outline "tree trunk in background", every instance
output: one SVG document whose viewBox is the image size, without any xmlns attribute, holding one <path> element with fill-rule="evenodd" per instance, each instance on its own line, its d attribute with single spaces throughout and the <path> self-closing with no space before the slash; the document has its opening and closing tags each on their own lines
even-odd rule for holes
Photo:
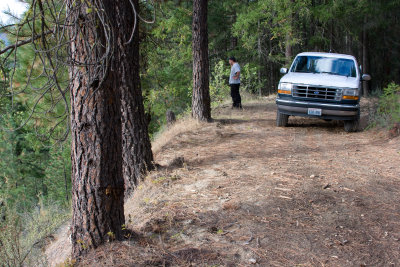
<svg viewBox="0 0 400 267">
<path fill-rule="evenodd" d="M 285 42 L 285 53 L 286 63 L 289 67 L 290 66 L 292 59 L 292 48 L 290 42 L 291 38 L 290 37 L 290 33 L 286 33 Z"/>
<path fill-rule="evenodd" d="M 131 195 L 139 179 L 141 179 L 146 171 L 153 169 L 153 156 L 151 148 L 151 144 L 148 133 L 148 125 L 144 110 L 142 93 L 140 84 L 139 67 L 139 26 L 137 23 L 135 32 L 131 43 L 125 46 L 121 47 L 121 52 L 124 60 L 120 62 L 121 88 L 122 121 L 123 163 L 123 172 L 125 184 L 125 196 Z M 120 34 L 125 36 L 124 38 L 129 39 L 132 28 L 134 24 L 134 16 L 131 14 L 126 14 L 124 24 L 129 26 L 124 29 L 126 32 L 120 30 Z M 139 12 L 139 0 L 132 0 L 137 12 Z M 128 7 L 127 12 L 133 9 Z"/>
<path fill-rule="evenodd" d="M 269 63 L 267 69 L 267 74 L 268 72 L 270 76 L 269 79 L 269 85 L 268 87 L 269 93 L 268 95 L 272 94 L 277 93 L 277 90 L 275 90 L 274 77 L 274 67 L 273 63 Z M 272 44 L 272 38 L 268 38 L 269 40 L 269 52 L 266 53 L 269 54 L 270 54 L 272 50 L 273 45 Z"/>
<path fill-rule="evenodd" d="M 230 35 L 230 50 L 235 50 L 235 47 L 236 49 L 238 43 L 238 39 L 237 37 L 232 35 L 231 33 Z M 235 23 L 237 19 L 237 15 L 235 10 L 234 12 L 235 12 L 231 17 L 231 25 L 233 26 Z"/>
<path fill-rule="evenodd" d="M 332 20 L 330 20 L 329 23 L 329 52 L 331 53 L 335 53 L 338 51 L 335 51 L 334 46 L 335 48 L 334 43 L 334 24 L 333 26 L 334 21 Z"/>
<path fill-rule="evenodd" d="M 211 121 L 210 95 L 209 90 L 209 70 L 208 47 L 207 13 L 207 0 L 193 0 L 193 20 L 192 27 L 193 39 L 192 43 L 193 53 L 193 84 L 192 107 L 192 115 L 195 119 L 203 121 Z"/>
<path fill-rule="evenodd" d="M 262 53 L 261 34 L 260 20 L 258 20 L 258 32 L 257 30 L 258 35 L 257 44 L 258 62 L 259 65 L 257 70 L 258 82 L 260 85 L 261 83 L 261 73 L 262 57 Z M 262 86 L 259 86 L 259 95 L 261 98 L 262 94 Z"/>
<path fill-rule="evenodd" d="M 363 73 L 367 73 L 369 72 L 368 55 L 368 35 L 366 27 L 367 21 L 366 17 L 364 17 L 364 23 L 362 37 L 362 46 L 363 50 L 362 57 L 362 71 Z M 363 84 L 363 96 L 366 97 L 368 96 L 369 89 L 369 85 L 368 81 L 364 81 Z"/>
<path fill-rule="evenodd" d="M 292 5 L 294 4 L 294 0 L 291 0 L 289 10 L 290 8 L 290 14 L 288 17 L 288 21 L 290 30 L 287 33 L 286 31 L 285 40 L 285 53 L 286 65 L 289 67 L 291 65 L 292 61 L 292 47 L 291 43 L 293 30 L 293 25 L 294 13 Z"/>
</svg>

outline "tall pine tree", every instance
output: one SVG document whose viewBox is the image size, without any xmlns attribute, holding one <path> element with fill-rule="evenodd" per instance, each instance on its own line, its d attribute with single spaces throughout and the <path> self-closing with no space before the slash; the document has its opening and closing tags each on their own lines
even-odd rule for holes
<svg viewBox="0 0 400 267">
<path fill-rule="evenodd" d="M 193 58 L 193 83 L 192 106 L 192 115 L 195 119 L 203 121 L 210 121 L 211 119 L 210 92 L 209 94 L 209 69 L 208 46 L 207 12 L 207 0 L 193 0 L 193 11 L 192 34 L 193 42 L 192 40 Z"/>
</svg>

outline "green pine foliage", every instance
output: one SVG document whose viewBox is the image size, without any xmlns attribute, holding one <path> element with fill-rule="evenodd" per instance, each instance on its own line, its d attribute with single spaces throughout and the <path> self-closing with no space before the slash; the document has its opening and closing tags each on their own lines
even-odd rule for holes
<svg viewBox="0 0 400 267">
<path fill-rule="evenodd" d="M 13 81 L 16 85 L 13 90 L 20 90 L 25 93 L 12 95 L 10 88 L 3 88 L 1 103 L 2 113 L 0 117 L 0 165 L 0 198 L 5 199 L 9 207 L 15 208 L 17 212 L 29 212 L 32 208 L 37 206 L 40 197 L 64 203 L 68 202 L 70 187 L 70 160 L 69 149 L 61 149 L 58 140 L 64 134 L 66 125 L 59 124 L 58 118 L 62 117 L 64 112 L 61 105 L 53 105 L 52 101 L 46 96 L 41 99 L 35 98 L 38 93 L 33 91 L 32 87 L 40 88 L 46 81 L 45 77 L 37 76 L 34 84 L 27 84 L 25 72 L 29 67 L 28 63 L 32 60 L 34 54 L 25 47 L 18 52 L 17 68 L 14 74 L 9 70 L 8 77 L 12 75 Z M 69 146 L 67 139 L 62 147 Z M 2 84 L 10 84 L 5 79 Z M 65 169 L 66 180 L 64 174 L 64 165 Z M 53 190 L 48 189 L 57 189 L 57 193 Z M 62 193 L 58 192 L 63 189 Z"/>
<path fill-rule="evenodd" d="M 142 58 L 142 71 L 141 78 L 142 88 L 145 100 L 145 108 L 151 112 L 150 134 L 156 132 L 165 122 L 165 115 L 167 110 L 171 110 L 177 114 L 182 114 L 190 107 L 192 86 L 191 81 L 192 71 L 191 27 L 191 6 L 185 5 L 177 5 L 171 1 L 163 4 L 162 8 L 157 17 L 158 24 L 143 24 L 142 30 L 145 40 L 142 44 L 141 48 Z"/>
<path fill-rule="evenodd" d="M 388 86 L 384 88 L 382 93 L 380 94 L 376 112 L 372 118 L 371 122 L 371 126 L 376 126 L 386 128 L 390 128 L 397 123 L 400 123 L 400 85 L 396 84 L 392 82 Z"/>
<path fill-rule="evenodd" d="M 71 164 L 70 157 L 71 153 L 70 142 L 69 138 L 64 144 L 52 146 L 49 152 L 49 160 L 47 165 L 45 169 L 44 184 L 46 188 L 47 192 L 46 197 L 47 200 L 57 204 L 62 207 L 68 207 L 70 203 L 71 197 Z"/>
</svg>

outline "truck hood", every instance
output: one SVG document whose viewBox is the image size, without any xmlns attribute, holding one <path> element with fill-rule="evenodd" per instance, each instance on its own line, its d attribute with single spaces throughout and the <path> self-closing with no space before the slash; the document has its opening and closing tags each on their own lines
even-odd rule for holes
<svg viewBox="0 0 400 267">
<path fill-rule="evenodd" d="M 292 83 L 297 84 L 304 84 L 317 86 L 330 87 L 355 88 L 359 88 L 359 80 L 358 78 L 335 75 L 316 73 L 300 73 L 290 72 L 281 78 L 280 82 Z"/>
</svg>

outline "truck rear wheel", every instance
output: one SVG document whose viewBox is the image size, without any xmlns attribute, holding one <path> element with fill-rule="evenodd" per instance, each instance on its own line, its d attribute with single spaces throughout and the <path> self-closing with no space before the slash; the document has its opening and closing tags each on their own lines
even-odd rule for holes
<svg viewBox="0 0 400 267">
<path fill-rule="evenodd" d="M 288 123 L 288 121 L 289 115 L 283 114 L 281 112 L 277 111 L 276 124 L 277 127 L 286 127 Z"/>
<path fill-rule="evenodd" d="M 359 125 L 360 117 L 358 117 L 354 120 L 344 121 L 344 128 L 345 132 L 357 132 L 359 129 Z"/>
</svg>

